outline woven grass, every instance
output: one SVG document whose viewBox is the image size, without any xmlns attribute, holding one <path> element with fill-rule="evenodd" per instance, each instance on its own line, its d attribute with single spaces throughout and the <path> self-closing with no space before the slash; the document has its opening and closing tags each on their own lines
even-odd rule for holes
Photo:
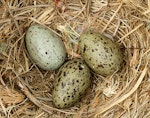
<svg viewBox="0 0 150 118">
<path fill-rule="evenodd" d="M 0 3 L 0 83 L 0 117 L 3 118 L 80 118 L 150 118 L 150 0 L 58 0 L 54 1 L 48 0 L 1 0 Z M 57 109 L 52 105 L 51 92 L 53 87 L 52 83 L 54 79 L 55 71 L 45 71 L 40 69 L 33 63 L 31 63 L 24 44 L 24 39 L 27 29 L 30 25 L 35 23 L 40 24 L 54 31 L 58 35 L 60 36 L 65 44 L 67 51 L 67 58 L 70 59 L 80 57 L 77 51 L 78 38 L 83 31 L 88 30 L 96 31 L 109 37 L 117 43 L 124 52 L 124 58 L 125 64 L 122 70 L 108 77 L 103 77 L 99 75 L 93 74 L 92 79 L 92 85 L 83 99 L 73 107 L 66 109 Z"/>
</svg>

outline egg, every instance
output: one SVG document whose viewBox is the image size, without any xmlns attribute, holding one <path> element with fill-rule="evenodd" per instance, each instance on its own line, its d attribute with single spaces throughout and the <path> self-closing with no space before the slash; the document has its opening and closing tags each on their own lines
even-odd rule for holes
<svg viewBox="0 0 150 118">
<path fill-rule="evenodd" d="M 57 108 L 67 108 L 72 106 L 77 102 L 85 95 L 86 91 L 89 87 L 91 83 L 90 76 L 91 76 L 90 71 L 88 67 L 84 62 L 83 60 L 79 59 L 74 59 L 67 62 L 61 67 L 56 75 L 54 82 L 54 87 L 52 95 L 53 103 Z"/>
<path fill-rule="evenodd" d="M 36 24 L 37 25 L 32 25 L 28 28 L 25 39 L 26 46 L 28 53 L 32 60 L 36 65 L 42 69 L 47 70 L 55 70 L 59 68 L 64 62 L 66 57 L 66 52 L 65 47 L 60 37 L 59 37 L 53 32 L 47 28 L 43 26 Z"/>
<path fill-rule="evenodd" d="M 89 31 L 82 33 L 79 38 L 79 42 L 78 46 L 79 50 L 78 50 L 81 55 L 85 61 L 86 63 L 94 72 L 103 76 L 107 76 L 112 74 L 118 70 L 119 70 L 122 68 L 123 62 L 123 54 L 121 50 L 120 49 L 117 44 L 107 37 L 99 33 L 94 32 L 90 31 Z"/>
</svg>

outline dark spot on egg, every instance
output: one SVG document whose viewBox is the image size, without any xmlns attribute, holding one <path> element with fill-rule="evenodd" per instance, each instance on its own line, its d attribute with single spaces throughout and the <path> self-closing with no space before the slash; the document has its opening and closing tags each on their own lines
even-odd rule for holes
<svg viewBox="0 0 150 118">
<path fill-rule="evenodd" d="M 77 92 L 75 88 L 73 91 L 73 94 L 77 94 L 75 93 Z"/>
<path fill-rule="evenodd" d="M 74 61 L 74 63 L 77 63 L 77 61 Z"/>
<path fill-rule="evenodd" d="M 65 84 L 67 83 L 63 82 L 61 84 L 62 89 L 67 85 Z"/>
<path fill-rule="evenodd" d="M 63 76 L 66 76 L 66 72 L 64 72 Z"/>
<path fill-rule="evenodd" d="M 48 53 L 49 52 L 45 52 L 46 56 Z"/>
<path fill-rule="evenodd" d="M 66 95 L 63 99 L 64 103 L 66 100 Z"/>
<path fill-rule="evenodd" d="M 86 84 L 84 83 L 81 85 L 84 86 Z"/>
<path fill-rule="evenodd" d="M 105 46 L 106 44 L 108 43 L 104 41 Z"/>
<path fill-rule="evenodd" d="M 65 67 L 66 68 L 69 66 L 66 64 Z"/>
<path fill-rule="evenodd" d="M 60 82 L 61 77 L 60 79 L 59 77 L 58 82 Z"/>
<path fill-rule="evenodd" d="M 105 52 L 108 53 L 109 53 L 108 48 L 106 47 L 104 47 Z"/>
<path fill-rule="evenodd" d="M 72 85 L 74 85 L 75 81 L 75 79 L 72 80 Z"/>
<path fill-rule="evenodd" d="M 38 29 L 41 29 L 40 25 L 39 27 L 38 25 Z"/>
<path fill-rule="evenodd" d="M 101 64 L 100 64 L 97 66 L 103 68 L 105 67 Z"/>
<path fill-rule="evenodd" d="M 82 94 L 83 93 L 79 92 L 79 96 L 82 96 Z"/>
<path fill-rule="evenodd" d="M 100 40 L 102 40 L 104 39 L 100 36 L 99 35 Z"/>
<path fill-rule="evenodd" d="M 84 43 L 83 53 L 86 51 L 87 47 Z"/>
<path fill-rule="evenodd" d="M 83 70 L 83 68 L 81 64 L 79 66 L 78 64 L 79 70 Z"/>
</svg>

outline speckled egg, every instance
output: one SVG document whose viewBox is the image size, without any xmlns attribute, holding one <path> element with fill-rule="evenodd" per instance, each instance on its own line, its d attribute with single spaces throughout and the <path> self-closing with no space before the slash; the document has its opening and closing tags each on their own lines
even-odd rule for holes
<svg viewBox="0 0 150 118">
<path fill-rule="evenodd" d="M 80 53 L 87 64 L 94 72 L 104 76 L 106 76 L 110 75 L 116 71 L 120 69 L 121 69 L 123 62 L 123 55 L 120 49 L 115 42 L 114 42 L 110 39 L 105 36 L 98 33 L 93 32 L 89 31 L 88 32 L 82 33 L 79 39 L 79 53 Z"/>
<path fill-rule="evenodd" d="M 85 64 L 83 60 L 79 59 L 74 59 L 67 62 L 63 65 L 62 66 L 59 70 L 54 81 L 54 87 L 52 95 L 53 100 L 53 104 L 58 108 L 66 108 L 71 106 L 75 104 L 74 103 L 78 102 L 83 95 L 84 95 L 86 91 L 89 87 L 91 82 L 90 77 L 91 76 L 90 71 L 86 64 Z"/>
<path fill-rule="evenodd" d="M 34 63 L 42 69 L 47 70 L 54 70 L 58 68 L 64 63 L 66 56 L 65 47 L 61 39 L 53 32 L 47 28 L 43 27 L 45 26 L 37 25 L 31 25 L 27 31 L 25 39 L 26 47 L 29 54 L 29 55 Z"/>
</svg>

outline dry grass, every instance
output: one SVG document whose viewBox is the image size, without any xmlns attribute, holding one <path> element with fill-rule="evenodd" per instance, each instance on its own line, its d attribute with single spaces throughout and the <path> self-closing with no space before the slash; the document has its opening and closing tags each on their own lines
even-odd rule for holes
<svg viewBox="0 0 150 118">
<path fill-rule="evenodd" d="M 150 118 L 150 0 L 74 0 L 61 0 L 57 2 L 49 0 L 1 0 L 0 3 L 0 83 L 1 81 L 0 90 L 0 117 L 3 118 L 7 117 L 10 118 L 67 118 L 124 118 Z M 31 63 L 24 45 L 24 38 L 27 28 L 34 23 L 40 24 L 52 30 L 60 36 L 64 42 L 68 53 L 68 58 L 80 57 L 77 51 L 78 38 L 83 31 L 88 30 L 92 30 L 97 31 L 106 35 L 119 44 L 124 51 L 124 59 L 126 63 L 121 71 L 112 75 L 112 76 L 105 78 L 95 74 L 92 78 L 93 84 L 85 98 L 81 100 L 81 102 L 76 104 L 74 107 L 66 109 L 57 109 L 53 107 L 51 100 L 52 81 L 53 81 L 55 72 L 44 71 L 39 69 L 35 64 Z"/>
</svg>

